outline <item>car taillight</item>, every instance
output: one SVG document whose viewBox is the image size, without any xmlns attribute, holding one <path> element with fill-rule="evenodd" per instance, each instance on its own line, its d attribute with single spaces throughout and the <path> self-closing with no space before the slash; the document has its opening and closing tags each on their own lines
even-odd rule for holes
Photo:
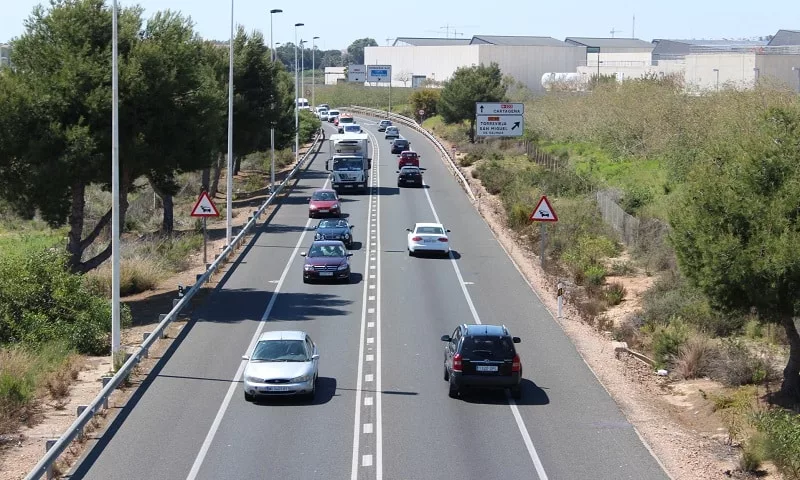
<svg viewBox="0 0 800 480">
<path fill-rule="evenodd" d="M 444 237 L 440 237 L 438 240 L 441 242 L 448 242 L 448 238 Z"/>
<path fill-rule="evenodd" d="M 519 355 L 517 354 L 516 354 L 513 360 L 512 365 L 512 372 L 520 372 L 521 368 L 521 364 Z"/>
<path fill-rule="evenodd" d="M 461 372 L 462 370 L 462 358 L 461 354 L 456 354 L 453 356 L 452 363 L 452 370 L 456 372 Z"/>
<path fill-rule="evenodd" d="M 418 236 L 414 236 L 416 237 L 412 237 L 412 241 L 417 242 L 422 241 L 422 237 Z"/>
</svg>

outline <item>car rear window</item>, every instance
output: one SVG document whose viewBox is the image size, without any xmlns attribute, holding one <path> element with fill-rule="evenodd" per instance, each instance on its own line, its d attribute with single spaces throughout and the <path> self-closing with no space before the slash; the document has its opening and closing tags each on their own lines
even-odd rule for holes
<svg viewBox="0 0 800 480">
<path fill-rule="evenodd" d="M 494 358 L 498 359 L 514 356 L 514 348 L 511 339 L 507 337 L 485 336 L 466 336 L 462 346 L 462 353 L 465 355 L 472 355 L 484 358 Z"/>
<path fill-rule="evenodd" d="M 405 146 L 408 145 L 408 141 L 406 140 L 396 140 L 395 143 L 395 145 L 401 146 Z"/>
<path fill-rule="evenodd" d="M 401 173 L 406 174 L 412 174 L 419 173 L 420 171 L 418 168 L 414 167 L 404 167 L 401 169 Z"/>
</svg>

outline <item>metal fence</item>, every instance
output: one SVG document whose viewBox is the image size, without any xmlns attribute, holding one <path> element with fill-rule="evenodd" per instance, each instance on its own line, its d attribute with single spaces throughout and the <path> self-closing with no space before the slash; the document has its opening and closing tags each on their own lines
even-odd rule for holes
<svg viewBox="0 0 800 480">
<path fill-rule="evenodd" d="M 257 224 L 260 217 L 282 192 L 287 184 L 316 152 L 324 139 L 324 133 L 321 128 L 317 133 L 311 146 L 286 177 L 262 205 L 254 211 L 240 231 L 207 268 L 205 272 L 197 276 L 195 284 L 188 289 L 182 298 L 176 301 L 172 310 L 168 313 L 161 316 L 159 323 L 146 339 L 130 355 L 113 377 L 104 380 L 104 386 L 100 392 L 52 446 L 48 441 L 48 448 L 45 454 L 27 476 L 25 480 L 36 480 L 45 475 L 52 478 L 52 467 L 61 454 L 75 438 L 80 436 L 95 414 L 106 408 L 108 399 L 115 389 L 125 382 L 137 364 L 148 355 L 149 350 L 158 339 L 164 337 L 164 331 L 178 316 L 200 289 L 244 241 L 247 235 Z"/>
<path fill-rule="evenodd" d="M 639 241 L 640 225 L 640 220 L 624 211 L 616 202 L 616 197 L 611 191 L 596 191 L 595 196 L 603 220 L 608 224 L 620 235 L 623 242 L 630 247 L 636 247 Z"/>
<path fill-rule="evenodd" d="M 566 162 L 548 153 L 542 151 L 538 149 L 535 143 L 531 142 L 526 142 L 525 147 L 526 154 L 529 159 L 539 165 L 550 170 L 555 171 L 563 169 L 566 164 Z"/>
</svg>

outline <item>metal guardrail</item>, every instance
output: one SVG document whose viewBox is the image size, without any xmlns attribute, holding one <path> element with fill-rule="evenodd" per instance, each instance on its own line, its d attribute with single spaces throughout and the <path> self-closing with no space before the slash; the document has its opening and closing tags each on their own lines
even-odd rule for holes
<svg viewBox="0 0 800 480">
<path fill-rule="evenodd" d="M 166 327 L 176 319 L 183 308 L 187 306 L 192 298 L 244 240 L 246 236 L 257 224 L 260 217 L 282 192 L 288 183 L 322 144 L 325 132 L 320 128 L 314 139 L 311 146 L 286 177 L 264 203 L 252 215 L 242 229 L 222 251 L 204 273 L 198 276 L 196 282 L 164 317 L 154 330 L 130 356 L 116 373 L 105 385 L 101 391 L 53 445 L 47 451 L 44 456 L 28 474 L 25 480 L 36 480 L 45 475 L 51 478 L 52 466 L 72 441 L 82 433 L 85 426 L 106 404 L 107 400 L 116 388 L 125 381 L 142 358 L 146 358 L 148 351 L 157 339 L 161 338 Z"/>
<path fill-rule="evenodd" d="M 469 196 L 472 202 L 478 201 L 467 180 L 461 172 L 447 148 L 432 134 L 411 118 L 381 110 L 352 105 L 344 109 L 372 116 L 390 119 L 411 127 L 422 134 L 438 148 L 443 158 L 447 160 L 447 164 L 457 179 Z"/>
</svg>

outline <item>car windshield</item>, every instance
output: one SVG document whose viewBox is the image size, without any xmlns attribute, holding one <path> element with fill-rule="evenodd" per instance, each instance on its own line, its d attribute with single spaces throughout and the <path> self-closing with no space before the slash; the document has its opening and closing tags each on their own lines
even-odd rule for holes
<svg viewBox="0 0 800 480">
<path fill-rule="evenodd" d="M 417 157 L 417 154 L 412 152 L 402 152 L 402 157 L 404 158 L 413 159 Z"/>
<path fill-rule="evenodd" d="M 468 336 L 463 339 L 462 354 L 467 355 L 479 356 L 485 358 L 505 358 L 514 355 L 514 348 L 510 338 L 506 337 L 486 336 Z"/>
<path fill-rule="evenodd" d="M 340 112 L 336 110 L 332 110 L 327 113 L 332 116 L 338 116 Z"/>
<path fill-rule="evenodd" d="M 408 142 L 405 140 L 396 140 L 394 144 L 395 144 L 395 146 L 405 147 L 408 146 Z"/>
<path fill-rule="evenodd" d="M 380 125 L 388 126 L 391 125 L 391 122 L 387 120 L 382 120 L 380 123 Z"/>
<path fill-rule="evenodd" d="M 355 120 L 351 117 L 342 117 L 340 120 L 341 123 L 353 123 L 354 121 Z"/>
<path fill-rule="evenodd" d="M 345 252 L 344 248 L 340 245 L 312 245 L 312 246 L 307 256 L 310 257 L 345 257 Z"/>
<path fill-rule="evenodd" d="M 345 132 L 350 133 L 348 132 L 353 132 L 357 133 L 360 132 L 361 128 L 359 125 L 358 125 L 352 124 L 354 125 L 348 125 L 344 128 Z"/>
<path fill-rule="evenodd" d="M 419 169 L 415 167 L 404 167 L 400 170 L 402 174 L 414 174 L 421 173 Z"/>
<path fill-rule="evenodd" d="M 392 126 L 388 126 L 390 127 L 387 127 L 387 133 L 390 132 L 396 132 L 397 130 L 397 128 Z"/>
<path fill-rule="evenodd" d="M 328 219 L 320 221 L 318 228 L 344 228 L 348 226 L 347 221 L 340 219 Z"/>
<path fill-rule="evenodd" d="M 441 227 L 427 226 L 421 226 L 417 228 L 415 233 L 420 234 L 426 234 L 441 235 L 445 233 Z"/>
<path fill-rule="evenodd" d="M 342 158 L 334 159 L 333 169 L 337 171 L 358 171 L 362 169 L 363 164 L 363 160 L 359 157 L 355 157 L 351 158 Z"/>
<path fill-rule="evenodd" d="M 300 340 L 262 340 L 257 343 L 251 358 L 253 361 L 276 362 L 306 362 L 310 360 L 304 341 Z"/>
<path fill-rule="evenodd" d="M 334 192 L 315 192 L 312 196 L 312 200 L 321 201 L 334 201 L 336 200 L 336 196 Z"/>
</svg>

